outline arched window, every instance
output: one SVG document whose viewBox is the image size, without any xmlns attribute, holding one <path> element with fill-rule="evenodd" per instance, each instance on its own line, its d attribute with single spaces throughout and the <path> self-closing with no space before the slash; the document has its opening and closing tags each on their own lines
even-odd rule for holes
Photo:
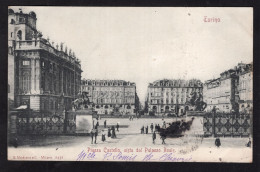
<svg viewBox="0 0 260 172">
<path fill-rule="evenodd" d="M 22 31 L 20 29 L 17 33 L 17 36 L 18 40 L 22 40 Z"/>
<path fill-rule="evenodd" d="M 11 19 L 10 24 L 15 24 L 15 20 L 13 19 Z"/>
</svg>

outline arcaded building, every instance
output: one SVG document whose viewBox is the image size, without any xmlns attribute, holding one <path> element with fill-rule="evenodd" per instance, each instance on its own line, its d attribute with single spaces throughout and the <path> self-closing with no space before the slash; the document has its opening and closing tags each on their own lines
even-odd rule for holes
<svg viewBox="0 0 260 172">
<path fill-rule="evenodd" d="M 202 94 L 203 85 L 201 81 L 196 79 L 187 80 L 183 80 L 179 79 L 175 80 L 163 79 L 164 80 L 159 80 L 152 82 L 154 83 L 149 83 L 148 88 L 148 94 L 146 99 L 148 106 L 148 111 L 157 114 L 169 113 L 182 114 L 187 110 L 192 110 L 193 107 L 187 103 L 191 97 L 191 93 Z"/>
<path fill-rule="evenodd" d="M 15 107 L 19 107 L 22 105 L 27 105 L 31 109 L 35 111 L 48 111 L 55 112 L 62 107 L 69 109 L 71 108 L 71 102 L 80 91 L 81 71 L 82 73 L 80 61 L 76 57 L 74 53 L 62 44 L 55 44 L 48 39 L 44 39 L 42 33 L 38 31 L 36 26 L 37 18 L 36 14 L 33 12 L 28 13 L 23 13 L 22 10 L 16 12 L 10 8 L 8 11 L 8 35 L 9 55 L 10 57 L 8 66 L 11 66 L 8 76 L 10 79 L 14 77 L 13 81 L 8 81 L 11 94 L 13 91 L 13 94 Z"/>
<path fill-rule="evenodd" d="M 82 92 L 87 92 L 91 103 L 93 104 L 89 106 L 93 106 L 93 110 L 97 112 L 97 114 L 108 114 L 127 115 L 131 115 L 135 113 L 138 108 L 139 104 L 139 100 L 137 95 L 136 92 L 136 85 L 135 83 L 122 80 L 82 80 L 81 89 Z"/>
</svg>

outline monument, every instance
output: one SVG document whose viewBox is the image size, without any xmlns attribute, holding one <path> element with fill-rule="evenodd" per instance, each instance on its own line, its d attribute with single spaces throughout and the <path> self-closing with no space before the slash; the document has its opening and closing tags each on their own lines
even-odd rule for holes
<svg viewBox="0 0 260 172">
<path fill-rule="evenodd" d="M 75 133 L 78 134 L 87 134 L 91 132 L 93 126 L 92 122 L 93 122 L 92 114 L 93 116 L 93 110 L 92 106 L 93 104 L 89 99 L 88 92 L 81 92 L 83 93 L 79 93 L 77 99 L 75 99 L 72 103 L 72 111 L 68 112 L 71 114 L 73 114 L 74 117 L 75 115 L 76 129 Z"/>
</svg>

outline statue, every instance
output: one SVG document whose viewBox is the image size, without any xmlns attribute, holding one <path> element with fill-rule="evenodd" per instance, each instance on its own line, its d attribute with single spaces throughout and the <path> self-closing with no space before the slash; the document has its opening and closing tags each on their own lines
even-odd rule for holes
<svg viewBox="0 0 260 172">
<path fill-rule="evenodd" d="M 63 51 L 63 44 L 65 43 L 60 43 L 60 50 Z"/>
<path fill-rule="evenodd" d="M 190 99 L 184 104 L 189 105 L 190 105 L 195 107 L 195 111 L 204 111 L 207 106 L 207 104 L 203 101 L 203 97 L 201 93 L 196 93 L 198 92 L 194 91 L 189 95 L 191 95 Z"/>
<path fill-rule="evenodd" d="M 79 92 L 77 96 L 78 98 L 73 101 L 72 100 L 72 105 L 76 111 L 77 110 L 78 110 L 82 108 L 82 105 L 84 109 L 87 105 L 91 105 L 94 103 L 90 102 L 88 94 L 88 92 Z"/>
</svg>

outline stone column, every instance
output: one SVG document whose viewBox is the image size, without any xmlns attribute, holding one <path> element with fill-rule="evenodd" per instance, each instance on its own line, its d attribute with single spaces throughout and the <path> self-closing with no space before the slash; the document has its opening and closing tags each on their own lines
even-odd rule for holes
<svg viewBox="0 0 260 172">
<path fill-rule="evenodd" d="M 40 82 L 41 75 L 40 70 L 41 72 L 40 67 L 40 60 L 41 59 L 37 58 L 35 60 L 35 90 L 36 94 L 40 94 L 40 83 L 41 81 Z"/>
<path fill-rule="evenodd" d="M 33 57 L 31 60 L 30 58 L 31 66 L 31 88 L 29 89 L 31 89 L 30 93 L 33 94 L 35 93 L 35 60 Z"/>
<path fill-rule="evenodd" d="M 60 80 L 61 84 L 61 88 L 60 89 L 61 93 L 64 92 L 63 89 L 63 81 L 64 83 L 63 78 L 63 67 L 61 66 L 60 68 L 61 76 Z"/>
</svg>

